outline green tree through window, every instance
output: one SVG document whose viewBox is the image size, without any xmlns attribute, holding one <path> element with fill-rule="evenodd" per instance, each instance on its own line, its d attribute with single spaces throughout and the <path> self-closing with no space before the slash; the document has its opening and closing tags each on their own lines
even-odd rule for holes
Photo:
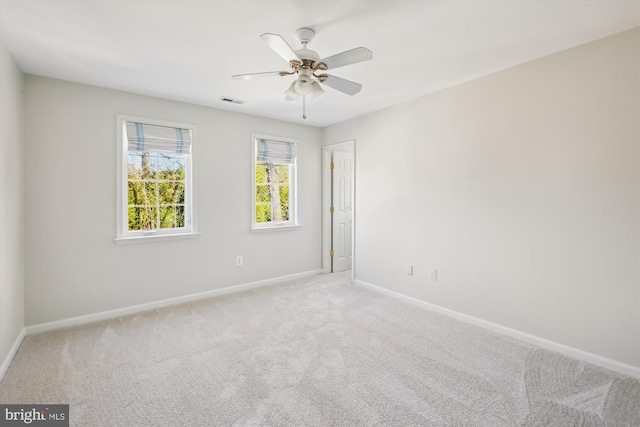
<svg viewBox="0 0 640 427">
<path fill-rule="evenodd" d="M 263 162 L 256 162 L 256 223 L 276 222 L 277 223 L 289 221 L 289 191 L 290 187 L 289 183 L 290 169 L 289 165 L 278 165 L 273 163 Z"/>
<path fill-rule="evenodd" d="M 268 228 L 275 226 L 297 226 L 296 202 L 297 140 L 266 137 L 253 134 L 253 154 L 255 162 L 253 196 L 253 229 Z"/>
<path fill-rule="evenodd" d="M 128 152 L 128 216 L 129 230 L 149 230 L 175 228 L 181 228 L 185 226 L 185 184 L 184 155 L 175 154 L 170 156 L 162 153 L 142 152 Z"/>
</svg>

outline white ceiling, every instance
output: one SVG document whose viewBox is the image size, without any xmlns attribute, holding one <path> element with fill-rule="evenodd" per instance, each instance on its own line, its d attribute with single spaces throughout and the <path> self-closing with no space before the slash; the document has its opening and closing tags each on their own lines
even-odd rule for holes
<svg viewBox="0 0 640 427">
<path fill-rule="evenodd" d="M 298 27 L 310 27 L 317 32 L 309 47 L 325 57 L 362 45 L 373 51 L 374 60 L 337 69 L 329 73 L 364 84 L 361 93 L 351 97 L 327 88 L 324 96 L 308 102 L 306 124 L 322 127 L 377 110 L 537 58 L 636 27 L 640 24 L 640 2 L 636 0 L 582 0 L 356 1 L 241 1 L 62 1 L 26 1 L 0 0 L 0 36 L 22 70 L 27 73 L 247 113 L 294 122 L 301 122 L 301 102 L 284 102 L 284 92 L 295 77 L 275 77 L 246 81 L 232 80 L 230 75 L 266 71 L 286 70 L 289 65 L 258 38 L 261 33 L 281 34 L 295 50 L 300 47 L 293 34 Z M 223 103 L 220 97 L 229 97 L 248 101 L 243 105 Z"/>
</svg>

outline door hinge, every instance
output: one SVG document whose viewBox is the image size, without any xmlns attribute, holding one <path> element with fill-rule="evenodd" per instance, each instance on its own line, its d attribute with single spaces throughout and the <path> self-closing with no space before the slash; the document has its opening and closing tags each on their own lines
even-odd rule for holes
<svg viewBox="0 0 640 427">
<path fill-rule="evenodd" d="M 334 252 L 332 249 L 330 252 L 330 256 L 333 257 L 334 256 Z"/>
<path fill-rule="evenodd" d="M 330 165 L 330 169 L 334 169 L 334 165 L 335 166 L 333 162 L 331 162 Z"/>
<path fill-rule="evenodd" d="M 334 208 L 332 205 L 330 208 L 330 213 L 334 213 Z"/>
</svg>

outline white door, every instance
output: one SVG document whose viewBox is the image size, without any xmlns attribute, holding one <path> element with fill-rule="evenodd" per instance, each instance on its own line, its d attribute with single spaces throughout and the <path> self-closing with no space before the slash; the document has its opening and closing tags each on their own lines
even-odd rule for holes
<svg viewBox="0 0 640 427">
<path fill-rule="evenodd" d="M 333 212 L 332 219 L 333 272 L 339 272 L 351 269 L 353 256 L 352 251 L 353 181 L 353 153 L 346 152 L 334 151 L 332 155 L 333 170 L 332 168 L 332 202 Z"/>
</svg>

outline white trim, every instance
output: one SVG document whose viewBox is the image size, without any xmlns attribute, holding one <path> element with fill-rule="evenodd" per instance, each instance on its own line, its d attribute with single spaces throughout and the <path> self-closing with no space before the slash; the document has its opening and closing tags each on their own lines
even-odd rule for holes
<svg viewBox="0 0 640 427">
<path fill-rule="evenodd" d="M 19 348 L 27 333 L 25 327 L 23 327 L 18 335 L 15 340 L 9 351 L 5 357 L 0 368 L 0 382 L 2 381 L 17 352 Z"/>
<path fill-rule="evenodd" d="M 299 224 L 293 225 L 281 224 L 283 225 L 278 225 L 268 226 L 257 228 L 253 228 L 250 230 L 252 233 L 257 232 L 257 233 L 268 232 L 280 231 L 291 230 L 289 231 L 297 230 L 302 228 L 303 224 Z"/>
<path fill-rule="evenodd" d="M 153 241 L 155 242 L 160 241 L 168 241 L 197 238 L 202 233 L 183 233 L 181 234 L 174 234 L 154 235 L 148 236 L 126 237 L 118 238 L 114 239 L 115 243 L 118 245 L 135 244 L 148 242 Z"/>
<path fill-rule="evenodd" d="M 330 146 L 328 147 L 323 147 L 322 168 L 322 201 L 323 224 L 322 243 L 322 264 L 324 273 L 331 273 L 331 259 L 329 253 L 331 249 L 331 216 L 329 211 L 331 204 L 331 175 L 329 170 L 329 166 L 331 162 L 331 158 L 332 150 Z"/>
<path fill-rule="evenodd" d="M 393 291 L 359 280 L 355 280 L 354 284 L 365 287 L 386 295 L 422 308 L 496 332 L 554 352 L 626 375 L 640 379 L 640 368 L 611 359 L 536 336 L 498 324 L 446 308 L 409 296 Z"/>
<path fill-rule="evenodd" d="M 203 292 L 147 303 L 111 310 L 44 323 L 34 325 L 26 327 L 26 333 L 29 335 L 57 329 L 85 324 L 151 310 L 193 301 L 252 289 L 275 284 L 290 280 L 307 277 L 321 273 L 321 270 L 314 270 L 306 272 L 298 273 L 289 275 L 221 288 Z"/>
</svg>

